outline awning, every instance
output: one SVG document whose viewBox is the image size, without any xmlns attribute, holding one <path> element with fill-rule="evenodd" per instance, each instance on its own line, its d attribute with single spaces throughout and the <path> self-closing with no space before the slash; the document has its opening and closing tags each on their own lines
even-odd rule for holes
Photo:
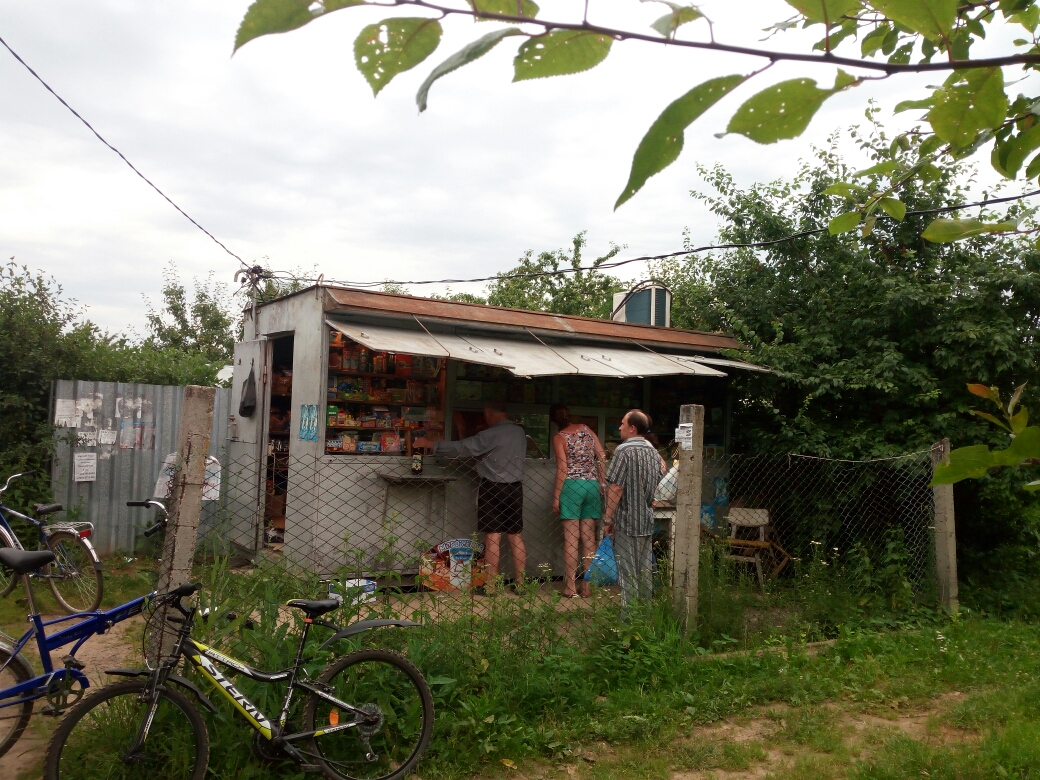
<svg viewBox="0 0 1040 780">
<path fill-rule="evenodd" d="M 700 356 L 695 357 L 683 356 L 671 356 L 676 359 L 685 362 L 695 362 L 701 364 L 706 364 L 738 369 L 768 373 L 775 373 L 767 368 L 742 361 L 719 358 Z"/>
<path fill-rule="evenodd" d="M 526 340 L 470 335 L 462 336 L 428 332 L 424 330 L 379 326 L 359 325 L 328 319 L 327 324 L 356 342 L 374 350 L 445 358 L 506 368 L 514 375 L 528 377 L 559 375 L 578 375 L 621 378 L 637 378 L 653 376 L 688 375 L 724 378 L 726 373 L 703 364 L 707 362 L 764 370 L 750 364 L 706 358 L 662 354 L 635 345 L 630 350 L 610 347 L 547 344 L 536 339 Z"/>
</svg>

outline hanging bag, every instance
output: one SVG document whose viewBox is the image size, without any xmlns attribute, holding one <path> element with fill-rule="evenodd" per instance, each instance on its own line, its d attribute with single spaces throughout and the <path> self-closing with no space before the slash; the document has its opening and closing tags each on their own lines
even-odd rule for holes
<svg viewBox="0 0 1040 780">
<path fill-rule="evenodd" d="M 618 581 L 618 572 L 611 537 L 605 536 L 599 546 L 588 569 L 583 578 L 598 586 L 615 585 Z"/>
<path fill-rule="evenodd" d="M 246 379 L 243 383 L 241 399 L 239 409 L 240 416 L 248 418 L 254 414 L 256 407 L 257 394 L 254 368 L 251 362 L 250 371 Z"/>
</svg>

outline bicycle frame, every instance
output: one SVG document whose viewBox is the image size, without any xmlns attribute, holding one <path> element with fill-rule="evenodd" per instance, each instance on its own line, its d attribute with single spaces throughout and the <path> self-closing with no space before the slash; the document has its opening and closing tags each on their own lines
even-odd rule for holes
<svg viewBox="0 0 1040 780">
<path fill-rule="evenodd" d="M 174 620 L 182 625 L 169 660 L 160 665 L 154 672 L 130 670 L 113 670 L 109 673 L 141 675 L 147 673 L 152 677 L 148 696 L 151 703 L 134 744 L 127 755 L 133 755 L 143 747 L 159 704 L 159 697 L 155 694 L 164 687 L 168 678 L 180 683 L 186 682 L 171 674 L 182 654 L 193 667 L 217 689 L 245 719 L 251 727 L 267 739 L 277 743 L 291 758 L 306 764 L 304 757 L 291 743 L 300 740 L 323 736 L 359 726 L 369 715 L 361 709 L 341 700 L 298 676 L 309 631 L 312 621 L 305 621 L 293 667 L 274 672 L 263 672 L 191 638 L 190 632 L 197 611 L 194 607 L 187 609 L 179 606 L 174 607 L 185 617 Z M 298 689 L 314 694 L 355 717 L 350 722 L 330 725 L 326 728 L 284 735 L 294 691 Z M 266 683 L 288 681 L 286 693 L 278 719 L 275 724 L 222 674 L 215 664 L 219 664 L 255 680 Z"/>
<path fill-rule="evenodd" d="M 103 612 L 77 613 L 48 621 L 41 620 L 30 588 L 26 582 L 30 611 L 29 620 L 33 626 L 15 643 L 7 662 L 0 666 L 0 671 L 10 665 L 34 635 L 43 667 L 43 673 L 21 684 L 0 690 L 0 708 L 15 706 L 27 701 L 41 698 L 55 691 L 54 683 L 77 682 L 85 689 L 89 687 L 89 682 L 83 673 L 76 665 L 75 653 L 92 635 L 105 633 L 115 624 L 141 613 L 149 599 L 155 596 L 154 592 Z M 63 667 L 55 669 L 50 652 L 75 642 L 72 649 L 63 659 Z M 49 636 L 46 633 L 46 627 L 77 619 L 82 621 Z"/>
<path fill-rule="evenodd" d="M 7 519 L 7 514 L 36 526 L 40 546 L 54 553 L 48 532 L 66 531 L 79 537 L 89 553 L 95 570 L 100 570 L 103 566 L 88 538 L 93 531 L 93 524 L 87 522 L 47 524 L 43 521 L 21 513 L 0 504 L 0 536 L 4 537 L 10 546 L 19 549 L 25 549 Z M 65 556 L 56 555 L 55 562 L 59 573 L 55 575 L 42 575 L 37 572 L 31 574 L 35 577 L 64 577 Z"/>
</svg>

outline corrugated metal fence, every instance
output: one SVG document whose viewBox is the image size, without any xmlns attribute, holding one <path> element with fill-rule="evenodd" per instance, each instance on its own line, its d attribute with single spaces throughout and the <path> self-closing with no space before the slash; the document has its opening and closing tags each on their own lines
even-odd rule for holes
<svg viewBox="0 0 1040 780">
<path fill-rule="evenodd" d="M 141 509 L 127 509 L 125 501 L 151 498 L 165 457 L 176 450 L 184 395 L 184 387 L 69 380 L 58 380 L 54 387 L 53 421 L 58 427 L 55 432 L 56 449 L 52 470 L 53 499 L 66 506 L 68 518 L 93 522 L 95 527 L 93 541 L 100 554 L 134 550 L 139 529 L 149 519 Z M 217 389 L 209 454 L 222 458 L 227 435 L 231 389 Z"/>
</svg>

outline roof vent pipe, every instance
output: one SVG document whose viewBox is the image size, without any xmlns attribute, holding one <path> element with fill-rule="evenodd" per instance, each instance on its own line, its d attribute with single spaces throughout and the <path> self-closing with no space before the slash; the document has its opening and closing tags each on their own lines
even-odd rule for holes
<svg viewBox="0 0 1040 780">
<path fill-rule="evenodd" d="M 667 327 L 671 327 L 672 292 L 667 286 L 656 280 L 650 279 L 636 284 L 628 292 L 614 293 L 611 319 L 615 321 Z"/>
</svg>

